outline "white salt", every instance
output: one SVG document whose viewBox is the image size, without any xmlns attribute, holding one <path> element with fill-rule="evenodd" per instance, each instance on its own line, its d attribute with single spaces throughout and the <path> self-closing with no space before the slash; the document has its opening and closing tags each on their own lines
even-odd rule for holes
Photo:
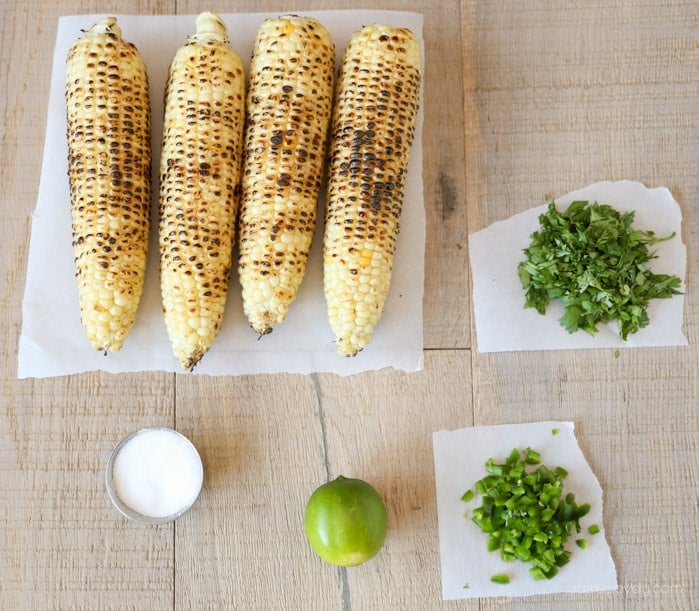
<svg viewBox="0 0 699 611">
<path fill-rule="evenodd" d="M 167 429 L 146 429 L 133 436 L 121 448 L 114 459 L 112 473 L 114 491 L 121 501 L 133 510 L 145 516 L 159 518 L 171 516 L 191 506 L 198 497 L 203 481 L 203 469 L 200 457 L 188 440 L 175 431 Z"/>
</svg>

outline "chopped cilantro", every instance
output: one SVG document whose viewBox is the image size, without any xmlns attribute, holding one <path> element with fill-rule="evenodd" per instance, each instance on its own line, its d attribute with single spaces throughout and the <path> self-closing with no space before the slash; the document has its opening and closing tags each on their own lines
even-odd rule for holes
<svg viewBox="0 0 699 611">
<path fill-rule="evenodd" d="M 681 278 L 673 275 L 654 274 L 646 264 L 657 256 L 647 246 L 673 238 L 675 234 L 660 238 L 651 231 L 644 231 L 633 228 L 634 211 L 621 213 L 610 206 L 586 201 L 573 201 L 564 213 L 558 212 L 554 202 L 549 203 L 547 212 L 539 217 L 540 229 L 531 235 L 531 244 L 524 251 L 527 259 L 518 265 L 519 278 L 526 292 L 525 307 L 533 307 L 543 315 L 551 299 L 561 299 L 566 309 L 559 322 L 571 333 L 581 329 L 593 335 L 598 331 L 597 325 L 617 320 L 619 328 L 619 334 L 623 340 L 649 323 L 647 307 L 651 298 L 667 298 L 680 293 Z"/>
</svg>

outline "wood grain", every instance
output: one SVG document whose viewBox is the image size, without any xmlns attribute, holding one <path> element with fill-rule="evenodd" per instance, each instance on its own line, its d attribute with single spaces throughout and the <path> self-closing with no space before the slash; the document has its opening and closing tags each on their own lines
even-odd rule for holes
<svg viewBox="0 0 699 611">
<path fill-rule="evenodd" d="M 696 494 L 690 502 L 686 492 L 697 489 L 698 418 L 696 291 L 697 281 L 697 165 L 696 49 L 691 40 L 692 3 L 675 3 L 660 10 L 658 2 L 601 4 L 577 3 L 563 10 L 560 3 L 544 0 L 524 4 L 515 2 L 469 3 L 471 20 L 462 20 L 465 59 L 472 76 L 465 81 L 465 97 L 470 100 L 472 116 L 468 121 L 480 159 L 479 197 L 468 199 L 469 232 L 594 181 L 632 178 L 652 186 L 668 186 L 680 203 L 685 218 L 683 239 L 689 250 L 684 330 L 691 345 L 685 348 L 626 351 L 615 357 L 613 350 L 537 353 L 473 354 L 475 424 L 522 422 L 551 418 L 574 420 L 582 448 L 605 491 L 605 523 L 621 586 L 615 595 L 560 598 L 573 607 L 585 608 L 593 600 L 604 607 L 687 608 L 697 594 L 696 563 L 684 554 L 698 545 Z M 561 608 L 557 599 L 534 597 L 529 608 Z M 666 554 L 672 545 L 683 551 Z"/>
<path fill-rule="evenodd" d="M 196 14 L 199 10 L 289 12 L 290 4 L 279 0 L 216 2 L 158 0 L 121 2 L 18 0 L 5 3 L 0 28 L 0 109 L 3 119 L 0 165 L 3 221 L 0 268 L 5 289 L 0 297 L 2 361 L 0 381 L 0 609 L 489 609 L 690 608 L 699 597 L 698 417 L 699 313 L 696 209 L 699 202 L 696 3 L 680 0 L 575 1 L 535 0 L 387 1 L 380 8 L 420 11 L 425 16 L 424 197 L 427 220 L 424 372 L 408 374 L 385 370 L 344 378 L 332 375 L 220 377 L 161 374 L 111 375 L 98 373 L 43 380 L 16 380 L 16 355 L 31 217 L 37 195 L 56 22 L 59 15 L 103 12 Z M 682 206 L 689 263 L 684 317 L 688 347 L 614 352 L 605 350 L 480 354 L 471 349 L 472 321 L 469 305 L 468 233 L 592 181 L 623 178 L 669 187 Z M 579 442 L 605 492 L 605 527 L 619 575 L 619 591 L 596 594 L 442 602 L 431 437 L 439 428 L 552 419 L 574 420 Z M 144 425 L 172 425 L 190 437 L 202 452 L 207 476 L 200 500 L 191 511 L 174 524 L 153 528 L 126 521 L 109 505 L 102 475 L 110 450 L 122 436 Z M 314 487 L 341 473 L 367 479 L 384 495 L 389 511 L 389 535 L 383 551 L 369 563 L 350 571 L 322 563 L 307 546 L 300 523 L 305 502 Z M 374 1 L 308 0 L 301 9 L 377 8 Z"/>
<path fill-rule="evenodd" d="M 460 7 L 458 2 L 426 2 L 422 0 L 384 0 L 379 7 L 372 0 L 341 1 L 313 0 L 302 4 L 303 10 L 350 9 L 366 9 L 397 10 L 422 13 L 424 17 L 425 64 L 424 69 L 423 106 L 425 118 L 423 132 L 423 192 L 427 227 L 426 248 L 431 254 L 425 261 L 424 315 L 424 344 L 426 348 L 470 348 L 469 311 L 467 307 L 468 279 L 465 184 L 467 175 L 464 171 L 465 144 L 458 131 L 464 120 L 461 55 L 459 51 L 460 25 Z M 287 1 L 267 0 L 233 3 L 225 2 L 203 3 L 198 0 L 178 1 L 178 13 L 193 14 L 206 9 L 234 12 L 237 4 L 246 12 L 274 12 L 282 14 L 290 11 L 290 5 Z M 405 201 L 406 206 L 416 203 Z"/>
<path fill-rule="evenodd" d="M 384 371 L 343 378 L 327 374 L 307 376 L 262 376 L 220 379 L 190 376 L 178 388 L 178 429 L 192 437 L 208 467 L 205 488 L 197 507 L 177 523 L 176 574 L 178 608 L 203 608 L 218 601 L 231 608 L 341 608 L 350 601 L 360 609 L 367 605 L 425 603 L 440 596 L 438 549 L 435 545 L 436 514 L 431 431 L 470 423 L 469 361 L 458 351 L 429 352 L 424 374 L 412 375 Z M 325 564 L 313 554 L 303 535 L 303 514 L 306 500 L 317 486 L 341 474 L 366 479 L 387 499 L 390 534 L 383 553 L 372 563 L 348 572 Z M 455 393 L 436 410 L 428 409 L 433 388 L 454 387 Z M 412 571 L 430 572 L 429 584 L 412 581 Z"/>
<path fill-rule="evenodd" d="M 3 402 L 0 460 L 3 472 L 0 494 L 2 498 L 0 547 L 1 607 L 11 609 L 85 608 L 121 608 L 125 601 L 137 596 L 147 608 L 167 606 L 172 597 L 173 577 L 173 528 L 168 526 L 145 530 L 119 517 L 109 503 L 104 486 L 104 468 L 113 446 L 120 437 L 145 425 L 172 425 L 171 402 L 166 398 L 172 395 L 171 380 L 163 378 L 159 382 L 140 375 L 126 381 L 96 375 L 50 381 L 23 382 L 15 385 L 10 399 Z"/>
<path fill-rule="evenodd" d="M 331 384 L 322 384 L 322 409 L 326 425 L 328 477 L 343 475 L 365 478 L 373 484 L 386 500 L 389 516 L 389 533 L 384 549 L 374 562 L 346 572 L 346 585 L 343 571 L 343 602 L 352 604 L 350 608 L 433 609 L 441 595 L 438 542 L 435 533 L 437 528 L 434 471 L 432 461 L 432 431 L 449 430 L 472 424 L 470 362 L 467 351 L 440 350 L 427 352 L 424 372 L 418 375 L 398 375 L 384 371 L 358 376 L 352 379 L 330 380 Z"/>
<path fill-rule="evenodd" d="M 469 63 L 473 72 L 470 92 L 482 141 L 484 186 L 478 201 L 469 200 L 469 231 L 473 231 L 571 190 L 599 180 L 638 179 L 651 187 L 668 186 L 678 198 L 690 220 L 697 197 L 696 147 L 696 47 L 689 24 L 696 20 L 696 6 L 691 2 L 578 2 L 564 8 L 554 0 L 527 1 L 462 2 L 471 8 L 470 19 L 462 21 L 465 39 L 471 42 L 463 64 Z"/>
<path fill-rule="evenodd" d="M 111 449 L 121 436 L 145 425 L 173 424 L 174 376 L 155 374 L 120 376 L 96 374 L 36 381 L 16 379 L 16 353 L 21 321 L 21 308 L 31 213 L 36 202 L 56 26 L 58 15 L 118 9 L 125 12 L 172 10 L 174 2 L 75 3 L 71 2 L 5 2 L 0 33 L 2 68 L 0 108 L 4 121 L 0 163 L 3 188 L 3 238 L 0 265 L 4 285 L 0 331 L 3 347 L 0 412 L 0 607 L 6 609 L 89 609 L 170 608 L 174 597 L 174 529 L 173 525 L 146 530 L 124 520 L 111 507 L 104 488 L 104 468 Z"/>
<path fill-rule="evenodd" d="M 205 487 L 196 509 L 177 523 L 176 608 L 245 607 L 259 609 L 288 605 L 293 608 L 306 608 L 315 604 L 332 609 L 333 584 L 331 578 L 321 572 L 305 542 L 301 526 L 304 500 L 309 493 L 309 482 L 325 480 L 322 438 L 322 422 L 318 419 L 315 383 L 311 377 L 281 375 L 213 379 L 206 376 L 190 376 L 177 383 L 178 429 L 189 435 L 200 450 L 206 467 Z"/>
</svg>

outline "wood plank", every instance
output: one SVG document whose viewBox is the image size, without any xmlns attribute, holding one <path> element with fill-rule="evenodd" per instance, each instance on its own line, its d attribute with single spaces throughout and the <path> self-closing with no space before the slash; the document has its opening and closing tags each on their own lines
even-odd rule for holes
<svg viewBox="0 0 699 611">
<path fill-rule="evenodd" d="M 177 425 L 179 430 L 188 435 L 199 449 L 205 465 L 205 485 L 197 505 L 177 523 L 176 562 L 176 608 L 311 608 L 332 608 L 339 591 L 333 575 L 322 571 L 306 542 L 303 530 L 303 509 L 315 483 L 324 481 L 323 424 L 318 411 L 317 378 L 297 375 L 247 376 L 236 378 L 180 377 L 177 386 Z"/>
<path fill-rule="evenodd" d="M 462 87 L 463 68 L 460 47 L 460 8 L 457 2 L 421 3 L 413 8 L 424 15 L 425 56 L 426 60 L 423 95 L 425 116 L 423 135 L 423 165 L 424 195 L 427 218 L 427 233 L 425 265 L 424 330 L 425 348 L 467 348 L 471 346 L 468 301 L 467 221 L 466 206 L 467 184 L 471 179 L 465 151 L 466 143 L 457 127 L 464 123 L 464 103 Z"/>
<path fill-rule="evenodd" d="M 125 608 L 137 597 L 144 607 L 161 607 L 170 605 L 173 585 L 173 526 L 146 528 L 126 520 L 112 507 L 104 487 L 104 469 L 113 447 L 121 437 L 146 425 L 172 425 L 172 378 L 148 375 L 119 376 L 93 374 L 45 381 L 2 382 L 5 399 L 0 416 L 0 464 L 3 474 L 0 485 L 0 540 L 1 608 L 13 609 L 84 608 Z"/>
<path fill-rule="evenodd" d="M 461 84 L 460 25 L 460 9 L 457 1 L 430 3 L 418 0 L 388 0 L 381 3 L 380 9 L 418 12 L 424 14 L 424 33 L 426 62 L 423 93 L 424 125 L 422 137 L 423 145 L 423 190 L 426 215 L 426 239 L 424 313 L 424 344 L 426 348 L 466 348 L 470 346 L 469 312 L 467 307 L 468 277 L 466 242 L 466 226 L 464 144 L 459 127 L 463 122 L 463 94 Z M 289 12 L 289 4 L 278 0 L 265 1 L 229 3 L 221 11 L 270 12 L 282 14 Z M 325 1 L 305 2 L 302 10 L 349 9 L 377 9 L 376 3 L 371 0 L 358 0 L 350 4 Z M 198 0 L 178 1 L 178 11 L 183 14 L 194 14 L 211 6 Z"/>
<path fill-rule="evenodd" d="M 444 429 L 453 429 L 472 425 L 469 351 L 427 351 L 424 371 L 416 374 L 399 374 L 383 371 L 343 379 L 323 378 L 321 382 L 321 407 L 326 427 L 328 478 L 334 478 L 341 474 L 366 480 L 376 487 L 385 500 L 389 515 L 389 532 L 383 550 L 374 559 L 361 566 L 339 572 L 343 587 L 343 608 L 414 609 L 436 608 L 441 598 L 441 583 L 435 483 L 432 448 L 432 432 Z"/>
<path fill-rule="evenodd" d="M 346 608 L 383 607 L 403 607 L 414 602 L 420 608 L 429 608 L 441 597 L 431 434 L 433 430 L 463 426 L 471 423 L 468 352 L 460 351 L 429 352 L 424 373 L 400 374 L 385 371 L 344 378 L 326 374 L 310 376 L 262 376 L 220 379 L 191 376 L 178 381 L 178 429 L 190 435 L 202 454 L 207 472 L 204 490 L 197 506 L 177 523 L 176 566 L 177 608 L 222 605 L 235 608 Z M 371 563 L 346 572 L 323 562 L 311 551 L 303 532 L 303 513 L 307 499 L 316 487 L 341 473 L 370 481 L 387 500 L 390 533 L 384 549 Z"/>
<path fill-rule="evenodd" d="M 462 424 L 470 418 L 469 368 L 467 354 L 438 352 L 433 359 L 428 356 L 430 373 L 411 377 L 384 371 L 345 379 L 329 375 L 305 377 L 283 376 L 204 381 L 189 377 L 178 377 L 177 416 L 179 430 L 190 430 L 205 456 L 232 466 L 227 477 L 208 482 L 201 502 L 207 513 L 187 515 L 177 526 L 177 605 L 202 605 L 215 600 L 234 607 L 267 608 L 283 605 L 337 608 L 360 604 L 365 590 L 374 592 L 374 602 L 435 600 L 439 598 L 439 567 L 431 451 L 431 427 Z M 450 45 L 458 41 L 458 13 L 451 2 L 426 12 L 427 54 L 433 86 L 426 86 L 425 149 L 442 151 L 436 163 L 434 154 L 426 152 L 424 176 L 429 248 L 454 254 L 427 257 L 425 343 L 466 346 L 468 322 L 466 308 L 452 306 L 465 303 L 466 279 L 465 251 L 460 248 L 465 228 L 461 175 L 458 165 L 464 147 L 448 123 L 460 123 L 459 57 Z M 303 534 L 302 515 L 308 495 L 336 469 L 353 467 L 371 481 L 373 473 L 361 465 L 374 445 L 374 469 L 391 464 L 392 473 L 376 472 L 377 486 L 391 496 L 391 520 L 396 522 L 390 561 L 388 595 L 361 580 L 354 585 L 347 572 L 325 564 L 311 552 Z M 339 455 L 355 464 L 331 465 L 330 447 L 348 440 L 344 431 L 339 439 L 324 405 L 337 401 L 338 392 L 351 407 L 335 405 L 354 432 L 349 437 L 364 448 L 339 448 Z M 446 409 L 432 410 L 417 403 L 403 406 L 400 401 L 406 386 L 416 389 L 428 405 L 440 400 L 455 381 L 465 390 Z M 444 89 L 437 66 L 448 65 L 451 92 L 447 104 L 436 92 Z M 422 583 L 400 568 L 406 559 L 411 572 L 416 566 L 427 569 L 431 584 Z M 245 10 L 286 12 L 289 7 L 278 2 L 259 2 Z M 425 10 L 421 3 L 388 2 L 382 9 Z M 202 8 L 197 1 L 178 5 L 180 12 L 195 13 Z M 452 31 L 449 40 L 435 34 L 447 22 Z M 367 426 L 364 416 L 376 409 L 374 426 Z M 385 448 L 385 435 L 395 428 L 397 437 Z M 448 193 L 434 194 L 439 180 Z M 415 452 L 415 442 L 420 449 L 410 461 L 402 455 Z M 200 514 L 205 522 L 187 527 Z M 372 3 L 358 3 L 351 8 L 370 8 Z M 453 363 L 454 368 L 441 368 L 436 363 Z M 228 581 L 221 571 L 240 577 Z M 327 8 L 328 2 L 303 8 Z M 194 550 L 207 549 L 206 559 Z M 292 455 L 278 453 L 292 448 Z M 433 386 L 441 388 L 429 397 Z M 255 447 L 263 442 L 265 452 Z M 417 599 L 411 595 L 424 589 Z M 371 569 L 359 569 L 366 576 Z M 405 438 L 408 433 L 421 439 Z"/>
<path fill-rule="evenodd" d="M 464 41 L 465 98 L 472 115 L 466 125 L 478 125 L 477 151 L 482 154 L 481 171 L 483 180 L 478 199 L 469 199 L 469 231 L 476 231 L 486 225 L 595 181 L 629 179 L 644 181 L 649 187 L 666 186 L 672 190 L 688 214 L 697 200 L 696 141 L 696 56 L 691 25 L 694 12 L 692 3 L 666 3 L 652 0 L 638 3 L 580 3 L 566 7 L 554 0 L 487 2 L 462 1 L 462 34 Z"/>
<path fill-rule="evenodd" d="M 693 349 L 682 349 L 624 351 L 616 358 L 612 351 L 561 352 L 519 355 L 506 354 L 474 355 L 474 396 L 476 425 L 556 419 L 573 421 L 581 447 L 604 491 L 606 533 L 617 569 L 620 587 L 616 597 L 645 603 L 647 609 L 662 606 L 685 608 L 696 594 L 697 555 L 685 553 L 699 545 L 696 528 L 696 509 L 687 503 L 687 491 L 696 489 L 699 482 L 696 461 L 699 444 L 696 412 L 687 404 L 688 398 L 699 396 L 696 379 L 697 351 Z M 570 608 L 586 608 L 593 596 L 580 596 L 569 599 L 579 605 Z M 562 603 L 566 599 L 553 597 L 551 604 Z M 668 547 L 677 547 L 677 552 L 667 553 Z"/>
<path fill-rule="evenodd" d="M 142 607 L 165 608 L 172 605 L 173 589 L 174 539 L 172 526 L 148 529 L 126 522 L 111 505 L 105 491 L 103 471 L 112 448 L 121 436 L 145 425 L 173 423 L 174 376 L 153 374 L 122 376 L 95 374 L 43 380 L 17 380 L 17 345 L 21 324 L 21 310 L 31 217 L 37 197 L 55 35 L 58 15 L 102 11 L 101 3 L 47 2 L 6 2 L 0 27 L 0 57 L 3 63 L 0 108 L 4 121 L 0 166 L 3 188 L 3 238 L 0 242 L 0 271 L 3 281 L 0 328 L 2 350 L 0 392 L 0 607 L 4 609 L 64 609 L 130 608 L 136 599 Z M 119 9 L 128 12 L 167 10 L 174 2 L 122 2 Z"/>
<path fill-rule="evenodd" d="M 678 199 L 685 215 L 684 239 L 689 245 L 688 287 L 697 284 L 695 210 L 699 192 L 696 159 L 696 54 L 692 52 L 691 8 L 688 3 L 580 4 L 565 7 L 549 0 L 526 3 L 462 2 L 466 74 L 467 128 L 477 135 L 470 143 L 481 156 L 479 195 L 468 199 L 470 232 L 596 180 L 632 178 L 653 186 L 668 186 Z M 696 490 L 699 479 L 696 463 L 699 427 L 695 406 L 699 392 L 697 381 L 697 296 L 690 290 L 686 298 L 685 317 L 689 347 L 622 351 L 617 359 L 612 350 L 473 354 L 475 424 L 533 421 L 552 418 L 575 421 L 582 448 L 605 491 L 605 526 L 619 575 L 619 592 L 595 595 L 539 597 L 516 603 L 523 608 L 588 608 L 592 603 L 613 608 L 690 608 L 697 595 L 698 555 L 687 551 L 697 548 L 697 507 L 687 505 L 687 490 Z M 486 601 L 485 608 L 501 607 L 496 602 Z"/>
</svg>

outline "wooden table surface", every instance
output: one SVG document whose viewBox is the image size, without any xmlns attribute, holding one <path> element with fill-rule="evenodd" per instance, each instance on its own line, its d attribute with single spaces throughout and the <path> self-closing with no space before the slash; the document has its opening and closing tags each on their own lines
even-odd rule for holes
<svg viewBox="0 0 699 611">
<path fill-rule="evenodd" d="M 49 379 L 18 380 L 16 359 L 32 212 L 37 198 L 55 32 L 59 15 L 102 12 L 195 14 L 202 10 L 245 12 L 377 7 L 375 0 L 308 0 L 296 6 L 283 1 L 93 0 L 10 0 L 2 3 L 0 87 L 3 124 L 0 164 L 2 175 L 2 372 L 0 394 L 0 609 L 430 609 L 445 608 L 580 609 L 599 608 L 690 609 L 699 601 L 698 398 L 699 328 L 697 204 L 699 200 L 697 72 L 697 3 L 689 0 L 537 0 L 385 1 L 380 7 L 423 12 L 426 50 L 424 168 L 427 244 L 424 313 L 425 367 L 417 374 L 380 371 L 344 378 L 329 374 L 220 377 L 150 373 L 130 375 L 88 374 Z M 628 178 L 670 189 L 682 207 L 688 268 L 684 321 L 689 347 L 624 351 L 602 350 L 478 354 L 471 310 L 467 235 L 491 223 L 591 182 Z M 545 419 L 574 420 L 581 447 L 605 491 L 605 528 L 620 579 L 618 591 L 595 594 L 442 602 L 431 434 L 437 430 L 484 424 L 528 422 Z M 107 499 L 102 470 L 116 440 L 144 425 L 169 425 L 188 435 L 201 451 L 206 467 L 206 483 L 196 508 L 172 525 L 145 527 L 121 518 Z M 390 530 L 382 553 L 364 566 L 347 570 L 324 564 L 310 551 L 302 531 L 304 501 L 317 485 L 341 473 L 370 480 L 387 500 Z"/>
</svg>

